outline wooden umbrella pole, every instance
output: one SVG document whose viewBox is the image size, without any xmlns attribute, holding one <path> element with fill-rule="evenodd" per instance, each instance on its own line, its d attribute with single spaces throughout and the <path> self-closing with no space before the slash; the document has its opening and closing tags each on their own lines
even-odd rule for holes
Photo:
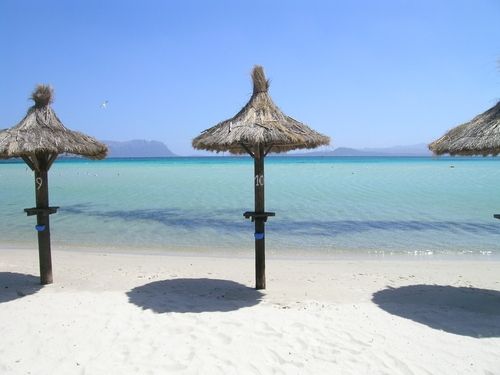
<svg viewBox="0 0 500 375">
<path fill-rule="evenodd" d="M 40 169 L 35 172 L 35 184 L 36 208 L 41 210 L 37 212 L 37 224 L 39 252 L 41 285 L 49 284 L 53 282 L 51 255 L 50 230 L 49 215 L 48 175 L 47 160 L 39 160 L 40 164 Z"/>
<path fill-rule="evenodd" d="M 261 216 L 255 216 L 255 245 L 256 289 L 266 289 L 265 268 L 265 217 Z M 264 150 L 261 145 L 257 145 L 254 154 L 254 166 L 255 206 L 255 214 L 263 214 L 265 211 L 264 188 Z"/>
<path fill-rule="evenodd" d="M 243 215 L 246 219 L 250 219 L 255 223 L 256 283 L 256 289 L 265 289 L 266 285 L 265 274 L 265 225 L 268 217 L 276 216 L 274 212 L 265 212 L 264 196 L 264 158 L 270 151 L 281 152 L 304 148 L 308 149 L 329 144 L 330 139 L 305 125 L 284 114 L 273 102 L 268 92 L 269 82 L 266 78 L 262 66 L 255 66 L 252 72 L 253 88 L 252 96 L 246 105 L 234 116 L 204 131 L 197 137 L 193 139 L 192 144 L 195 149 L 241 154 L 246 151 L 254 160 L 255 211 L 245 211 Z"/>
</svg>

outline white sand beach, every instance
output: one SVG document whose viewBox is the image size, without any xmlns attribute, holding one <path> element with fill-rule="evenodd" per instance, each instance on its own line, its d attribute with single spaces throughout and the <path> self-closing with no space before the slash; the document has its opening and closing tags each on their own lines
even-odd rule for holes
<svg viewBox="0 0 500 375">
<path fill-rule="evenodd" d="M 253 290 L 254 276 L 252 253 L 246 258 L 124 254 L 58 250 L 53 252 L 54 284 L 42 287 L 38 283 L 38 259 L 36 250 L 2 249 L 0 257 L 0 374 L 364 374 L 500 374 L 500 262 L 495 260 L 438 260 L 432 258 L 322 259 L 269 259 L 267 263 L 267 291 Z"/>
</svg>

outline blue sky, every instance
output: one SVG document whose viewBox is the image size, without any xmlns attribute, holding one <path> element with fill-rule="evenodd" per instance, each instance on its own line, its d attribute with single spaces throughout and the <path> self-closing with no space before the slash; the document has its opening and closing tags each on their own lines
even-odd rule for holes
<svg viewBox="0 0 500 375">
<path fill-rule="evenodd" d="M 262 64 L 271 83 L 270 92 L 276 104 L 287 114 L 330 136 L 334 147 L 377 147 L 430 142 L 450 128 L 468 120 L 495 104 L 500 97 L 500 0 L 462 1 L 458 0 L 302 1 L 95 1 L 41 1 L 1 0 L 0 8 L 0 128 L 12 127 L 22 118 L 31 102 L 27 99 L 37 83 L 50 83 L 55 89 L 54 109 L 67 127 L 107 140 L 151 139 L 163 141 L 179 155 L 192 155 L 191 140 L 203 130 L 233 115 L 247 102 L 252 90 L 249 75 L 254 64 Z M 105 110 L 99 105 L 106 99 L 109 104 Z"/>
</svg>

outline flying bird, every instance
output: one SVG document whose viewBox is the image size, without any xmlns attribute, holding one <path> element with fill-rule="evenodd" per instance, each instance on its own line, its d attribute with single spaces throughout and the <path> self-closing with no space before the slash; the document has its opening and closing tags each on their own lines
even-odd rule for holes
<svg viewBox="0 0 500 375">
<path fill-rule="evenodd" d="M 108 104 L 108 100 L 105 100 L 105 101 L 101 103 L 100 107 L 103 109 L 106 109 Z"/>
</svg>

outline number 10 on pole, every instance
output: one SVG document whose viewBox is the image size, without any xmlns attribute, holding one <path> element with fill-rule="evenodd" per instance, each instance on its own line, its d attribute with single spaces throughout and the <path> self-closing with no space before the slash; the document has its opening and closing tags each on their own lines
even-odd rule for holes
<svg viewBox="0 0 500 375">
<path fill-rule="evenodd" d="M 264 186 L 264 175 L 255 175 L 254 179 L 255 181 L 255 186 Z"/>
</svg>

